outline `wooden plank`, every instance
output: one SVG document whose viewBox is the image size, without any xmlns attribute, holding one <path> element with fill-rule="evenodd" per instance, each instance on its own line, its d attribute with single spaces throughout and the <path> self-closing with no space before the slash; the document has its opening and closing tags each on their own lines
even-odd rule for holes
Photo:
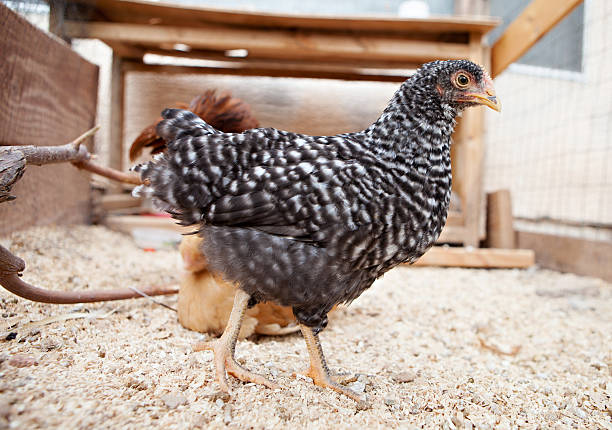
<svg viewBox="0 0 612 430">
<path fill-rule="evenodd" d="M 351 80 L 393 82 L 402 82 L 407 79 L 408 75 L 365 74 L 348 71 L 343 72 L 339 71 L 332 71 L 318 70 L 309 68 L 299 69 L 283 68 L 242 66 L 232 67 L 210 67 L 188 66 L 160 65 L 145 64 L 136 62 L 124 61 L 124 70 L 127 72 L 144 72 L 174 74 L 215 74 L 249 76 L 284 77 L 330 79 Z"/>
<path fill-rule="evenodd" d="M 352 59 L 369 58 L 373 60 L 419 61 L 423 62 L 442 58 L 449 59 L 467 58 L 470 50 L 466 44 L 407 40 L 400 37 L 381 36 L 375 35 L 366 38 L 348 33 L 317 33 L 312 31 L 266 30 L 220 27 L 212 25 L 206 27 L 192 28 L 172 26 L 157 26 L 134 24 L 67 21 L 65 25 L 66 34 L 70 37 L 89 38 L 130 43 L 159 45 L 181 43 L 191 47 L 218 50 L 246 49 L 263 58 L 310 59 L 322 59 L 331 58 Z"/>
<path fill-rule="evenodd" d="M 126 58 L 136 60 L 142 60 L 142 59 L 146 52 L 146 50 L 140 47 L 123 43 L 123 42 L 103 40 L 104 43 L 108 45 L 112 49 L 114 54 L 121 58 Z"/>
<path fill-rule="evenodd" d="M 68 143 L 93 126 L 96 114 L 98 68 L 75 53 L 63 42 L 42 32 L 0 3 L 0 49 L 2 60 L 0 74 L 0 144 L 27 145 L 56 145 Z M 0 204 L 0 235 L 35 225 L 55 223 L 64 224 L 83 222 L 89 220 L 90 204 L 89 175 L 67 163 L 37 167 L 28 167 L 23 178 L 13 187 L 12 193 L 19 197 L 14 201 Z"/>
<path fill-rule="evenodd" d="M 433 17 L 422 19 L 414 19 L 385 16 L 360 16 L 328 17 L 317 15 L 280 14 L 261 12 L 231 11 L 219 9 L 139 1 L 99 0 L 73 0 L 68 3 L 77 3 L 94 4 L 100 14 L 115 22 L 138 22 L 143 24 L 196 26 L 212 23 L 235 26 L 253 27 L 315 29 L 368 32 L 386 32 L 403 33 L 413 31 L 432 33 L 439 32 L 465 32 L 476 31 L 484 34 L 497 26 L 500 20 L 488 17 Z"/>
<path fill-rule="evenodd" d="M 465 227 L 462 225 L 450 225 L 447 223 L 443 229 L 436 243 L 441 244 L 462 244 L 464 240 L 465 234 Z"/>
<path fill-rule="evenodd" d="M 454 267 L 475 268 L 527 268 L 531 266 L 535 263 L 535 256 L 533 251 L 529 249 L 516 249 L 512 250 L 483 248 L 481 249 L 469 248 L 437 247 L 432 248 L 413 265 L 418 266 Z"/>
<path fill-rule="evenodd" d="M 228 63 L 238 63 L 248 65 L 255 67 L 283 67 L 296 69 L 299 68 L 317 68 L 320 70 L 335 68 L 345 70 L 348 68 L 391 69 L 415 70 L 423 63 L 416 61 L 406 61 L 374 60 L 366 58 L 347 59 L 333 58 L 327 58 L 323 61 L 313 60 L 278 58 L 261 57 L 251 52 L 247 57 L 230 57 L 225 54 L 226 51 L 217 50 L 195 49 L 185 52 L 173 49 L 145 46 L 134 44 L 127 46 L 142 50 L 145 53 L 168 57 L 174 57 L 194 60 L 205 60 Z M 113 42 L 102 40 L 111 47 Z"/>
<path fill-rule="evenodd" d="M 487 234 L 486 241 L 488 246 L 492 248 L 498 248 L 511 249 L 515 247 L 515 235 L 513 227 L 513 220 L 511 200 L 511 195 L 509 190 L 505 189 L 492 192 L 487 194 Z"/>
<path fill-rule="evenodd" d="M 151 228 L 167 230 L 183 233 L 189 232 L 194 230 L 194 228 L 184 227 L 179 225 L 172 219 L 168 217 L 154 216 L 124 215 L 118 216 L 109 216 L 104 219 L 104 224 L 111 229 L 129 234 L 134 228 Z"/>
<path fill-rule="evenodd" d="M 505 70 L 510 64 L 517 60 L 525 53 L 552 28 L 580 4 L 583 0 L 533 0 L 514 21 L 510 24 L 502 35 L 492 47 L 492 76 L 495 77 Z"/>
<path fill-rule="evenodd" d="M 99 203 L 100 207 L 104 210 L 110 210 L 132 208 L 141 206 L 142 199 L 135 198 L 130 194 L 109 194 L 101 196 Z"/>
<path fill-rule="evenodd" d="M 521 231 L 517 231 L 517 245 L 522 248 L 529 248 L 535 251 L 537 264 L 544 268 L 596 277 L 612 282 L 612 244 L 608 242 L 587 240 L 583 239 L 546 234 Z"/>
</svg>

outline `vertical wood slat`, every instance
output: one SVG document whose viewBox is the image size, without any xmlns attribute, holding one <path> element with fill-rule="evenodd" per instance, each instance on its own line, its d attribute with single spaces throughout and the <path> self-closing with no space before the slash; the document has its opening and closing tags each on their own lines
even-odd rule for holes
<svg viewBox="0 0 612 430">
<path fill-rule="evenodd" d="M 64 144 L 74 139 L 94 125 L 97 99 L 98 68 L 82 58 L 61 41 L 42 32 L 0 3 L 0 50 L 2 58 L 0 75 L 0 145 L 55 145 Z M 89 175 L 68 164 L 60 164 L 40 167 L 28 166 L 23 178 L 13 187 L 12 194 L 18 196 L 16 200 L 0 204 L 0 235 L 31 226 L 53 223 L 75 223 L 88 221 L 90 214 Z"/>
<path fill-rule="evenodd" d="M 119 170 L 124 170 L 124 146 L 123 142 L 124 134 L 124 113 L 125 83 L 125 73 L 123 69 L 123 59 L 114 52 L 112 57 L 111 74 L 110 131 L 109 167 Z"/>
</svg>

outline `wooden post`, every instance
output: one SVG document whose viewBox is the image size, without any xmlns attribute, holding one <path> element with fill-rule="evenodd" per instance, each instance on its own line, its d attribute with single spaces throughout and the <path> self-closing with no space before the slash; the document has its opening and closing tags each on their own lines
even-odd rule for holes
<svg viewBox="0 0 612 430">
<path fill-rule="evenodd" d="M 111 127 L 110 132 L 109 167 L 119 170 L 123 170 L 123 138 L 124 116 L 124 81 L 125 75 L 123 69 L 123 58 L 117 55 L 117 53 L 113 52 L 111 71 L 111 82 L 110 125 Z"/>
<path fill-rule="evenodd" d="M 464 237 L 463 242 L 464 246 L 478 247 L 480 240 L 480 227 L 482 204 L 482 167 L 484 151 L 483 144 L 483 108 L 478 109 L 467 109 L 460 120 L 455 134 L 456 142 L 452 151 L 453 159 L 453 181 L 457 184 L 455 188 L 461 199 L 462 209 L 464 217 Z M 483 63 L 482 37 L 481 33 L 470 33 L 470 59 L 478 64 Z"/>
<path fill-rule="evenodd" d="M 515 236 L 513 228 L 513 221 L 511 201 L 511 195 L 509 190 L 505 189 L 487 194 L 487 245 L 491 248 L 498 248 L 511 249 L 515 248 Z"/>
<path fill-rule="evenodd" d="M 50 8 L 49 15 L 49 32 L 57 36 L 65 41 L 70 44 L 71 43 L 71 39 L 65 35 L 64 26 L 66 6 L 66 0 L 49 0 L 49 7 Z"/>
</svg>

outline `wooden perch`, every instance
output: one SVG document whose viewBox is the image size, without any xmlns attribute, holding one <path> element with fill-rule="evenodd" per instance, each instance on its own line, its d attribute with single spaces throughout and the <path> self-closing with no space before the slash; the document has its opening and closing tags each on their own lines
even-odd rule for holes
<svg viewBox="0 0 612 430">
<path fill-rule="evenodd" d="M 38 302 L 59 304 L 89 303 L 94 302 L 118 300 L 151 296 L 176 294 L 179 288 L 175 286 L 156 286 L 140 288 L 140 290 L 124 289 L 102 290 L 68 291 L 58 291 L 48 290 L 30 285 L 19 278 L 20 274 L 25 268 L 25 262 L 20 258 L 12 254 L 5 248 L 0 245 L 0 284 L 6 289 L 14 294 L 26 299 Z"/>
<path fill-rule="evenodd" d="M 99 126 L 95 126 L 73 141 L 63 145 L 55 146 L 36 146 L 32 145 L 16 146 L 6 146 L 0 147 L 0 202 L 13 200 L 17 197 L 10 194 L 11 188 L 23 175 L 27 164 L 39 165 L 66 162 L 71 162 L 78 168 L 89 171 L 116 181 L 134 184 L 141 184 L 140 180 L 137 176 L 95 164 L 91 160 L 91 155 L 85 146 L 80 144 L 98 131 Z"/>
</svg>

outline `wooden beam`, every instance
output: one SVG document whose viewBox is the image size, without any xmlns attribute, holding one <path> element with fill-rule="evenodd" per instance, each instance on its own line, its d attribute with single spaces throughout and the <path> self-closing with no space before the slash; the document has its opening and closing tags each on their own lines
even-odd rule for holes
<svg viewBox="0 0 612 430">
<path fill-rule="evenodd" d="M 505 70 L 510 64 L 517 60 L 525 53 L 552 28 L 580 4 L 583 0 L 533 0 L 514 21 L 510 24 L 502 35 L 492 47 L 492 67 L 491 73 L 494 78 Z"/>
<path fill-rule="evenodd" d="M 612 282 L 612 244 L 608 242 L 587 240 L 583 239 L 546 234 L 521 231 L 517 231 L 517 246 L 535 250 L 537 264 L 544 268 L 596 277 Z"/>
<path fill-rule="evenodd" d="M 115 41 L 111 41 L 103 40 L 103 42 L 109 46 L 113 50 L 113 54 L 120 58 L 124 58 L 136 60 L 142 60 L 143 56 L 146 54 L 146 50 L 137 46 L 126 44 L 122 42 Z"/>
<path fill-rule="evenodd" d="M 69 37 L 92 38 L 129 43 L 152 44 L 156 45 L 182 43 L 191 47 L 218 50 L 245 49 L 263 58 L 314 59 L 338 58 L 345 59 L 358 59 L 366 57 L 375 60 L 415 61 L 424 62 L 441 58 L 450 59 L 467 58 L 470 50 L 466 44 L 408 40 L 398 37 L 374 35 L 363 37 L 350 33 L 325 33 L 309 31 L 231 28 L 212 25 L 205 27 L 191 28 L 168 26 L 157 26 L 134 24 L 67 21 L 65 25 L 66 33 Z"/>
<path fill-rule="evenodd" d="M 533 251 L 529 249 L 518 249 L 512 250 L 483 248 L 483 249 L 446 247 L 439 247 L 437 246 L 432 248 L 413 265 L 418 266 L 454 267 L 475 268 L 527 268 L 533 265 L 535 261 L 535 256 Z"/>
<path fill-rule="evenodd" d="M 144 72 L 178 74 L 215 74 L 249 76 L 285 77 L 331 79 L 371 81 L 394 82 L 402 82 L 406 80 L 408 76 L 403 75 L 369 74 L 356 71 L 331 71 L 319 70 L 308 68 L 300 69 L 240 66 L 236 67 L 210 67 L 188 66 L 160 65 L 155 65 L 129 61 L 124 61 L 124 72 Z"/>
<path fill-rule="evenodd" d="M 416 70 L 420 67 L 422 63 L 417 61 L 404 61 L 374 60 L 367 58 L 350 59 L 328 58 L 324 60 L 312 60 L 277 58 L 261 57 L 251 52 L 247 57 L 231 57 L 226 55 L 225 51 L 200 49 L 193 49 L 187 52 L 172 49 L 157 47 L 145 46 L 134 44 L 128 46 L 140 49 L 146 53 L 151 54 L 168 57 L 175 57 L 179 58 L 243 64 L 250 65 L 256 67 L 266 67 L 270 66 L 277 67 L 302 68 L 307 67 L 323 69 L 335 67 L 345 70 L 349 68 Z M 102 40 L 110 46 L 113 42 Z"/>
<path fill-rule="evenodd" d="M 385 16 L 359 16 L 329 17 L 317 15 L 291 14 L 279 14 L 264 12 L 233 11 L 220 9 L 136 1 L 115 0 L 72 0 L 69 3 L 95 4 L 97 15 L 107 17 L 110 21 L 160 25 L 176 25 L 193 26 L 213 24 L 255 28 L 316 29 L 367 32 L 382 32 L 403 34 L 407 32 L 448 33 L 477 31 L 485 34 L 499 24 L 499 20 L 488 17 L 433 17 L 422 19 L 401 18 Z"/>
</svg>

